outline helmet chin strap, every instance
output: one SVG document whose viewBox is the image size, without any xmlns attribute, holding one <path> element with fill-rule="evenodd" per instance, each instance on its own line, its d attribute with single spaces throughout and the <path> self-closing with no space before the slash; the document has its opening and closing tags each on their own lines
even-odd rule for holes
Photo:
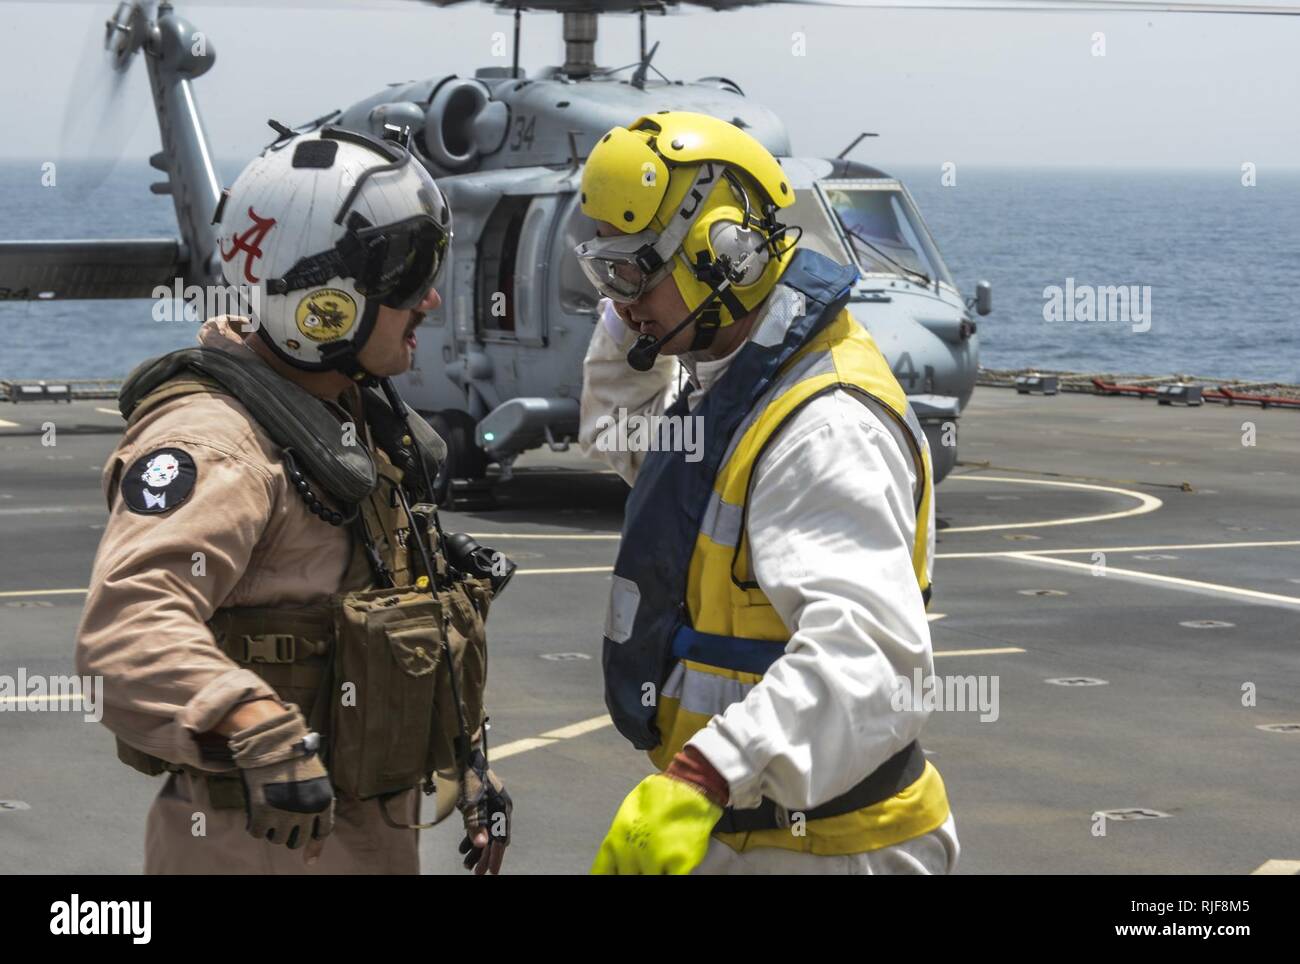
<svg viewBox="0 0 1300 964">
<path fill-rule="evenodd" d="M 377 377 L 365 369 L 361 364 L 356 347 L 349 341 L 336 341 L 322 346 L 320 352 L 327 364 L 329 370 L 337 371 L 363 386 L 371 384 Z"/>
<path fill-rule="evenodd" d="M 745 266 L 755 253 L 748 254 L 734 266 L 725 254 L 711 260 L 704 250 L 697 253 L 697 263 L 690 268 L 697 279 L 711 286 L 711 290 L 704 302 L 707 307 L 701 318 L 699 331 L 708 327 L 715 329 L 721 326 L 721 307 L 725 306 L 736 323 L 752 310 L 744 304 L 731 287 L 744 276 Z M 711 342 L 713 335 L 709 334 L 707 338 Z"/>
<path fill-rule="evenodd" d="M 704 310 L 700 313 L 690 346 L 688 351 L 695 352 L 709 348 L 715 339 L 718 330 L 721 326 L 721 312 L 714 295 L 709 295 L 704 304 Z"/>
</svg>

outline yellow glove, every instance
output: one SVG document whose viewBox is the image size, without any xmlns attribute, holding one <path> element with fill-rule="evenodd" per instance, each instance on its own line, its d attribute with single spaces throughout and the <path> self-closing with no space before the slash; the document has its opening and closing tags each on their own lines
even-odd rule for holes
<svg viewBox="0 0 1300 964">
<path fill-rule="evenodd" d="M 591 874 L 687 874 L 704 859 L 713 828 L 724 812 L 693 783 L 656 773 L 644 779 L 623 801 L 591 867 Z"/>
</svg>

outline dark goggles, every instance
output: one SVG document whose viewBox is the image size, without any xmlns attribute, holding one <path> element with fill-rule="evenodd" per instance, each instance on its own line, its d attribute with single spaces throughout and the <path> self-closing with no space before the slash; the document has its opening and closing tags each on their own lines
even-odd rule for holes
<svg viewBox="0 0 1300 964">
<path fill-rule="evenodd" d="M 425 298 L 435 282 L 444 261 L 449 235 L 430 215 L 418 215 L 393 224 L 363 228 L 361 218 L 349 218 L 348 232 L 329 250 L 300 259 L 283 277 L 266 281 L 268 293 L 275 295 L 322 285 L 337 277 L 351 279 L 359 293 L 388 307 L 400 310 L 414 309 Z"/>
<path fill-rule="evenodd" d="M 374 298 L 387 307 L 401 310 L 412 309 L 425 299 L 436 280 L 444 260 L 448 239 L 446 232 L 428 215 L 420 215 L 389 226 L 362 229 L 354 233 L 361 253 L 350 254 L 350 262 L 356 270 L 350 275 L 358 292 L 368 298 Z"/>
</svg>

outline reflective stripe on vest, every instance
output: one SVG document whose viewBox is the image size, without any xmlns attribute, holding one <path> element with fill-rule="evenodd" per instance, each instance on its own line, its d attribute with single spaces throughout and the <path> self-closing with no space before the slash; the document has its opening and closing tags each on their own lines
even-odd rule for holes
<svg viewBox="0 0 1300 964">
<path fill-rule="evenodd" d="M 914 568 L 921 591 L 927 589 L 927 526 L 932 487 L 928 446 L 903 392 L 871 338 L 843 308 L 854 272 L 810 251 L 798 253 L 772 296 L 775 307 L 761 319 L 750 339 L 692 414 L 704 418 L 704 455 L 697 464 L 686 463 L 679 453 L 650 452 L 629 498 L 613 589 L 605 646 L 606 698 L 618 727 L 661 768 L 713 716 L 744 697 L 771 663 L 782 655 L 790 633 L 751 576 L 745 533 L 746 506 L 754 466 L 786 421 L 816 396 L 842 389 L 901 426 L 916 470 Z M 947 801 L 937 772 L 928 764 L 920 780 L 896 796 L 853 813 L 810 822 L 803 838 L 783 830 L 718 836 L 737 849 L 766 845 L 819 853 L 854 853 L 890 845 L 933 830 L 947 818 Z M 659 692 L 653 724 L 641 729 L 638 711 L 647 683 Z M 792 298 L 802 303 L 803 312 L 788 310 Z M 674 578 L 674 567 L 684 567 L 686 579 Z M 684 397 L 671 411 L 685 415 Z"/>
</svg>

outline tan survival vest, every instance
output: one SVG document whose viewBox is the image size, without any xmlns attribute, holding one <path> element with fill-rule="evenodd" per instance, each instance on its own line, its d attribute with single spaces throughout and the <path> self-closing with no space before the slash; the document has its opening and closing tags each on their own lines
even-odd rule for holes
<svg viewBox="0 0 1300 964">
<path fill-rule="evenodd" d="M 372 440 L 369 425 L 365 430 L 378 472 L 378 484 L 357 508 L 350 564 L 338 592 L 310 606 L 218 608 L 207 624 L 219 648 L 236 663 L 263 678 L 283 701 L 298 704 L 309 726 L 323 736 L 323 759 L 338 793 L 362 799 L 391 796 L 421 785 L 430 794 L 437 783 L 448 789 L 463 771 L 470 738 L 482 724 L 486 660 L 485 620 L 492 597 L 487 579 L 451 578 L 435 532 L 430 538 L 431 505 L 411 506 L 418 532 L 412 532 L 400 488 L 403 473 Z M 242 783 L 222 739 L 200 741 L 200 747 L 212 747 L 213 771 L 166 762 L 117 739 L 118 759 L 143 773 L 184 772 L 206 780 L 212 805 L 222 810 L 244 807 Z M 209 377 L 188 373 L 167 381 L 140 399 L 131 413 L 128 426 L 149 409 L 174 397 L 203 392 L 234 394 Z M 423 539 L 436 572 L 426 574 L 414 538 Z M 439 800 L 439 818 L 454 801 Z"/>
</svg>

